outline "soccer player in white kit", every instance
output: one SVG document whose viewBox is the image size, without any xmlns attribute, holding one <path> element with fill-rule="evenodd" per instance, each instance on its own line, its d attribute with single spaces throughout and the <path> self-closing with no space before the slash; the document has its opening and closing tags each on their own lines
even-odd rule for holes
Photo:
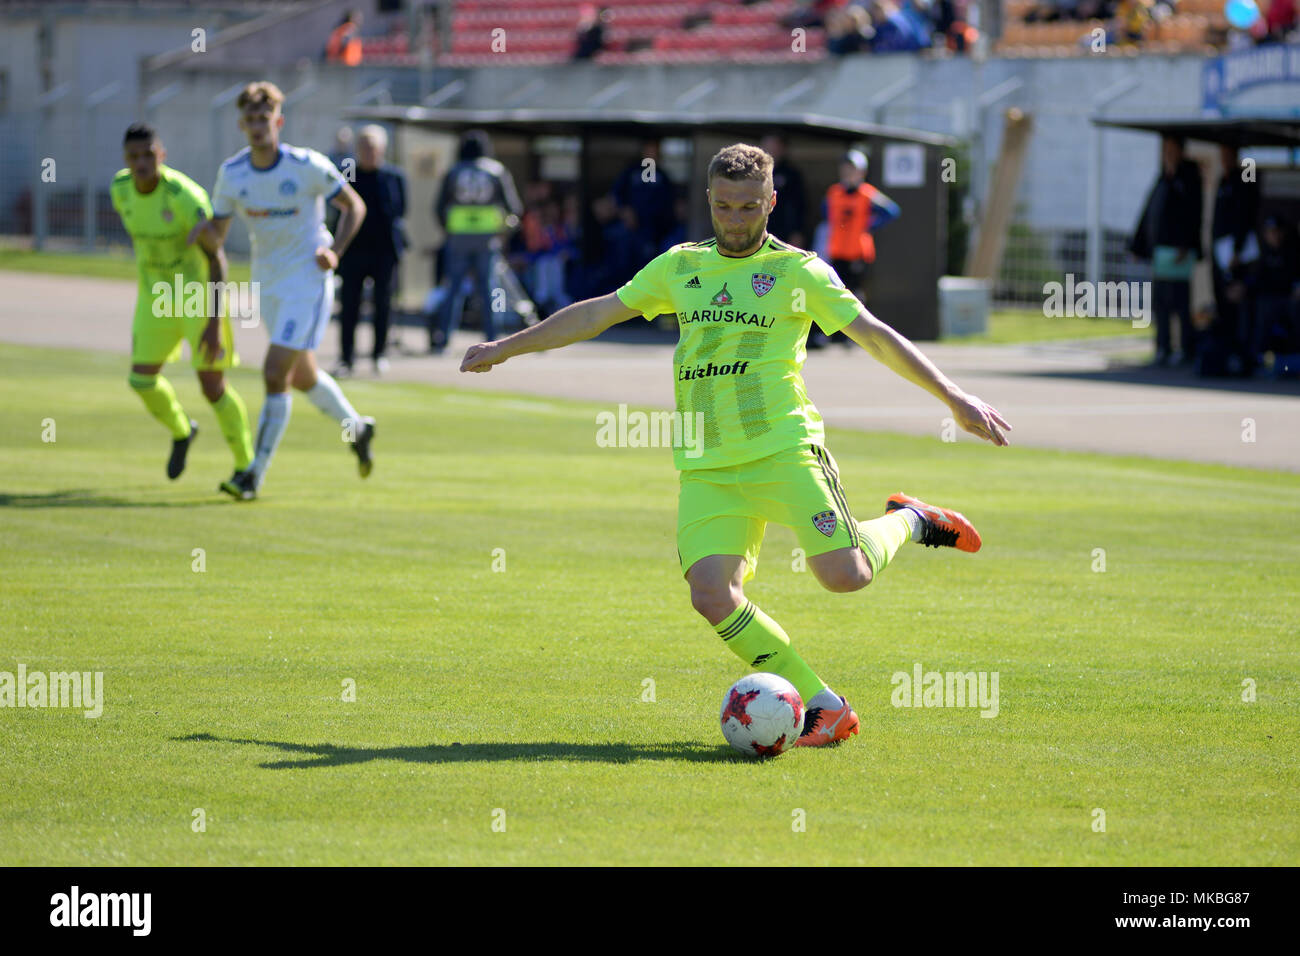
<svg viewBox="0 0 1300 956">
<path fill-rule="evenodd" d="M 266 395 L 257 427 L 254 462 L 222 484 L 219 489 L 242 501 L 255 498 L 290 419 L 292 403 L 289 385 L 303 392 L 316 407 L 339 422 L 358 459 L 361 477 L 367 477 L 372 467 L 370 444 L 375 432 L 374 418 L 359 416 L 332 376 L 318 368 L 314 353 L 328 327 L 333 301 L 333 269 L 365 217 L 365 204 L 328 158 L 316 151 L 280 143 L 283 95 L 273 83 L 260 82 L 247 85 L 237 100 L 240 127 L 250 144 L 221 165 L 212 197 L 213 219 L 194 227 L 191 242 L 205 229 L 223 244 L 233 214 L 238 213 L 249 231 L 252 249 L 252 277 L 258 296 L 260 316 L 271 338 L 263 367 Z M 333 240 L 324 222 L 325 200 L 342 210 Z"/>
</svg>

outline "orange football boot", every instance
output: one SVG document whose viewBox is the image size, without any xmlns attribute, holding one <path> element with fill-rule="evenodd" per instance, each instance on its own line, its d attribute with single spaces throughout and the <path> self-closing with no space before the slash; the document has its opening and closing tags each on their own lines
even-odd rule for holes
<svg viewBox="0 0 1300 956">
<path fill-rule="evenodd" d="M 795 742 L 795 746 L 822 746 L 838 743 L 859 732 L 859 718 L 844 698 L 840 697 L 843 707 L 833 710 L 813 707 L 806 710 L 803 732 Z"/>
<path fill-rule="evenodd" d="M 922 516 L 925 526 L 919 543 L 932 547 L 954 547 L 959 550 L 971 553 L 979 551 L 981 544 L 980 535 L 969 521 L 960 513 L 932 506 L 902 493 L 896 493 L 887 500 L 886 513 L 905 508 L 911 508 Z"/>
</svg>

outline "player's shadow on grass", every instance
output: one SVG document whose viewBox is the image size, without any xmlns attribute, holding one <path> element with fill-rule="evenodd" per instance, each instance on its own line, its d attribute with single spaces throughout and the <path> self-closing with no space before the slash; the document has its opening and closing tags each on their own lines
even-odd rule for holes
<svg viewBox="0 0 1300 956">
<path fill-rule="evenodd" d="M 380 748 L 346 747 L 329 744 L 303 744 L 281 741 L 218 737 L 204 732 L 171 739 L 188 742 L 220 742 L 276 748 L 288 754 L 304 755 L 302 759 L 289 759 L 264 762 L 260 766 L 266 769 L 290 769 L 339 766 L 379 760 L 395 760 L 418 763 L 446 763 L 520 761 L 586 761 L 622 764 L 645 760 L 683 760 L 697 762 L 731 762 L 745 759 L 727 746 L 707 746 L 696 742 L 682 741 L 646 745 L 623 743 L 592 744 L 557 742 L 440 744 Z"/>
<path fill-rule="evenodd" d="M 214 495 L 201 498 L 178 500 L 151 499 L 146 497 L 128 498 L 102 493 L 92 489 L 68 489 L 39 494 L 19 494 L 0 491 L 0 507 L 23 508 L 128 508 L 191 507 L 231 503 L 226 499 Z M 139 490 L 157 493 L 157 485 Z M 128 492 L 136 489 L 121 489 Z"/>
</svg>

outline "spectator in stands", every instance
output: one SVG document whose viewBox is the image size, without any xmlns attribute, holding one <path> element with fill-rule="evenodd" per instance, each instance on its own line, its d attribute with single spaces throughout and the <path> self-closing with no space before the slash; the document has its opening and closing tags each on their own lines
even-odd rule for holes
<svg viewBox="0 0 1300 956">
<path fill-rule="evenodd" d="M 930 14 L 934 33 L 941 38 L 948 49 L 953 52 L 964 52 L 972 45 L 977 34 L 968 21 L 968 0 L 937 0 L 930 6 Z"/>
<path fill-rule="evenodd" d="M 871 51 L 874 38 L 874 31 L 864 9 L 857 5 L 829 9 L 825 16 L 826 44 L 829 53 L 836 56 Z"/>
<path fill-rule="evenodd" d="M 1107 20 L 1113 16 L 1116 0 L 1039 0 L 1038 5 L 1024 15 L 1025 23 L 1068 21 L 1084 21 L 1096 19 Z"/>
<path fill-rule="evenodd" d="M 898 7 L 900 14 L 910 25 L 922 48 L 929 48 L 932 44 L 932 29 L 930 15 L 930 6 L 931 0 L 899 0 Z"/>
<path fill-rule="evenodd" d="M 444 247 L 448 292 L 442 303 L 439 329 L 431 332 L 431 352 L 442 353 L 461 320 L 465 299 L 461 292 L 463 278 L 473 272 L 481 303 L 483 332 L 486 340 L 496 339 L 493 291 L 496 274 L 501 267 L 502 235 L 515 228 L 523 209 L 512 176 L 503 164 L 493 158 L 490 139 L 483 130 L 469 130 L 462 135 L 456 163 L 448 170 L 435 205 L 435 215 L 446 235 Z"/>
<path fill-rule="evenodd" d="M 573 55 L 574 61 L 590 59 L 604 47 L 604 26 L 610 16 L 607 8 L 599 8 L 591 4 L 585 4 L 580 8 L 575 51 Z"/>
<path fill-rule="evenodd" d="M 656 140 L 648 139 L 641 142 L 641 156 L 628 164 L 616 180 L 612 190 L 612 194 L 621 211 L 630 209 L 635 215 L 625 219 L 652 250 L 650 258 L 657 254 L 664 237 L 673 229 L 673 201 L 676 190 L 673 182 L 660 162 L 660 143 Z"/>
<path fill-rule="evenodd" d="M 360 37 L 360 29 L 363 19 L 359 10 L 352 10 L 345 15 L 340 23 L 331 33 L 326 46 L 326 61 L 354 67 L 362 63 L 362 43 Z"/>
<path fill-rule="evenodd" d="M 1219 344 L 1225 354 L 1213 357 L 1209 361 L 1225 361 L 1235 355 L 1234 368 L 1249 376 L 1254 371 L 1255 356 L 1251 347 L 1255 337 L 1252 330 L 1255 311 L 1247 295 L 1246 279 L 1249 267 L 1258 257 L 1258 238 L 1255 231 L 1260 201 L 1259 183 L 1245 180 L 1235 145 L 1220 145 L 1222 172 L 1217 188 L 1211 221 L 1211 266 L 1215 308 L 1215 325 L 1210 338 Z"/>
<path fill-rule="evenodd" d="M 876 53 L 917 51 L 929 45 L 929 37 L 921 35 L 911 19 L 891 0 L 873 0 L 870 7 L 870 21 L 875 34 L 870 48 Z"/>
<path fill-rule="evenodd" d="M 1151 0 L 1119 0 L 1116 6 L 1113 20 L 1107 32 L 1107 41 L 1120 46 L 1139 45 L 1145 41 L 1152 27 Z"/>
<path fill-rule="evenodd" d="M 1257 364 L 1266 352 L 1271 351 L 1275 354 L 1274 373 L 1300 373 L 1300 241 L 1294 227 L 1288 229 L 1279 216 L 1269 215 L 1264 218 L 1261 230 L 1260 255 L 1249 271 L 1255 310 L 1254 337 L 1251 345 Z"/>
<path fill-rule="evenodd" d="M 827 245 L 831 264 L 849 290 L 855 293 L 864 303 L 868 304 L 870 271 L 876 257 L 876 250 L 873 232 L 899 217 L 899 206 L 882 192 L 865 182 L 868 164 L 866 155 L 855 149 L 848 152 L 840 163 L 840 180 L 828 189 L 823 205 L 823 213 L 828 225 Z M 837 335 L 829 338 L 819 332 L 809 336 L 809 347 L 824 347 L 830 341 L 848 341 L 847 336 Z"/>
<path fill-rule="evenodd" d="M 1156 332 L 1156 366 L 1167 366 L 1172 358 L 1171 326 L 1174 314 L 1179 318 L 1181 363 L 1186 364 L 1195 360 L 1196 345 L 1190 305 L 1190 279 L 1197 260 L 1201 258 L 1202 182 L 1198 165 L 1185 157 L 1185 139 L 1168 133 L 1162 139 L 1162 158 L 1160 174 L 1149 193 L 1129 248 L 1136 258 L 1152 261 L 1153 279 L 1152 293 Z"/>
<path fill-rule="evenodd" d="M 372 282 L 373 328 L 372 358 L 375 373 L 382 376 L 390 365 L 385 355 L 389 325 L 392 278 L 407 243 L 403 221 L 406 208 L 405 178 L 400 170 L 384 162 L 388 135 L 382 126 L 372 125 L 363 128 L 357 138 L 357 163 L 353 187 L 366 204 L 367 214 L 358 232 L 340 260 L 338 270 L 342 285 L 340 323 L 340 363 L 334 370 L 335 377 L 346 377 L 352 374 L 356 327 L 358 322 L 363 288 L 367 278 Z"/>
<path fill-rule="evenodd" d="M 1285 42 L 1290 32 L 1297 28 L 1297 11 L 1296 0 L 1269 0 L 1265 16 L 1266 39 L 1271 42 Z"/>
<path fill-rule="evenodd" d="M 770 233 L 795 246 L 805 249 L 807 240 L 805 227 L 806 209 L 806 196 L 804 179 L 800 170 L 789 162 L 786 155 L 788 140 L 781 134 L 769 134 L 761 140 L 760 147 L 773 156 L 774 162 L 772 174 L 777 200 L 768 220 L 768 229 Z"/>
</svg>

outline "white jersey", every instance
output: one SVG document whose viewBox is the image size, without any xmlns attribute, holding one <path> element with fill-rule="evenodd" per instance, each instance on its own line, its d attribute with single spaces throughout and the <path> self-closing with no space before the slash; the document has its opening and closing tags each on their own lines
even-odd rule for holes
<svg viewBox="0 0 1300 956">
<path fill-rule="evenodd" d="M 250 148 L 246 147 L 221 165 L 212 196 L 213 218 L 226 218 L 237 212 L 251 234 L 252 278 L 265 293 L 297 289 L 310 290 L 321 284 L 323 273 L 315 261 L 315 249 L 332 245 L 333 240 L 324 222 L 324 204 L 342 189 L 345 179 L 329 159 L 315 150 L 281 144 L 274 164 L 261 170 L 252 165 Z"/>
</svg>

